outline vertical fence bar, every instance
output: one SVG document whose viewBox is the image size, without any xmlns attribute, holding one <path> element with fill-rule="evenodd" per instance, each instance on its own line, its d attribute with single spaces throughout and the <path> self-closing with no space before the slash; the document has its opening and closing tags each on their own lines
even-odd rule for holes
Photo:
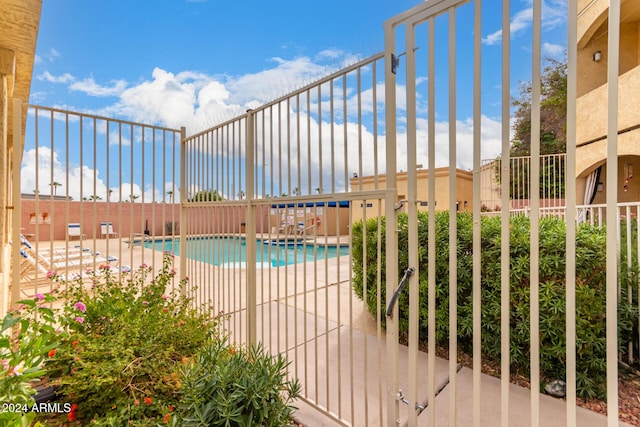
<svg viewBox="0 0 640 427">
<path fill-rule="evenodd" d="M 186 278 L 187 266 L 187 247 L 186 222 L 188 217 L 187 206 L 188 197 L 187 196 L 187 185 L 186 174 L 187 170 L 186 149 L 186 128 L 181 126 L 180 131 L 180 189 L 179 187 L 180 195 L 180 241 L 184 247 L 184 254 L 181 253 L 180 260 L 180 280 L 184 280 Z M 185 286 L 180 290 L 184 296 L 186 292 Z"/>
<path fill-rule="evenodd" d="M 509 398 L 510 376 L 510 264 L 510 231 L 509 194 L 504 191 L 502 195 L 501 236 L 501 427 L 509 427 Z M 502 21 L 502 156 L 501 182 L 509 182 L 510 176 L 510 106 L 511 102 L 510 93 L 510 0 L 503 0 Z"/>
<path fill-rule="evenodd" d="M 618 357 L 617 322 L 617 290 L 618 286 L 617 275 L 618 271 L 617 262 L 617 236 L 616 227 L 610 226 L 618 222 L 617 211 L 616 207 L 618 198 L 617 178 L 618 172 L 618 93 L 619 59 L 620 25 L 620 0 L 611 0 L 609 4 L 608 29 L 608 60 L 607 67 L 608 99 L 607 130 L 607 176 L 612 178 L 606 180 L 606 217 L 608 226 L 606 230 L 606 329 L 607 343 L 606 347 L 607 367 L 607 404 L 608 426 L 613 427 L 618 426 Z"/>
<path fill-rule="evenodd" d="M 531 211 L 530 220 L 530 369 L 531 390 L 530 395 L 531 427 L 539 427 L 540 379 L 540 342 L 539 320 L 540 316 L 539 309 L 539 259 L 540 183 L 540 130 L 541 126 L 540 119 L 541 77 L 540 67 L 541 35 L 541 0 L 534 0 L 533 7 L 532 65 L 531 124 L 531 154 L 529 172 L 529 180 L 530 184 L 529 193 Z"/>
<path fill-rule="evenodd" d="M 254 160 L 255 128 L 254 124 L 255 118 L 254 114 L 252 110 L 247 110 L 245 118 L 245 149 L 246 199 L 246 215 L 245 219 L 246 227 L 246 252 L 247 308 L 247 339 L 248 343 L 253 344 L 257 343 L 257 305 L 256 264 L 248 260 L 256 260 L 256 210 L 255 199 Z"/>
<path fill-rule="evenodd" d="M 457 105 L 456 96 L 457 75 L 456 70 L 456 8 L 452 6 L 449 10 L 449 113 L 449 207 L 449 385 L 450 389 L 449 410 L 449 425 L 453 426 L 457 425 L 457 361 L 458 357 L 457 334 L 458 313 L 457 284 L 458 261 L 457 256 L 458 247 L 457 224 L 457 215 L 458 209 L 456 181 L 457 173 L 457 155 L 456 110 Z"/>
<path fill-rule="evenodd" d="M 435 146 L 435 82 L 436 78 L 435 71 L 435 19 L 431 16 L 428 21 L 428 143 L 428 267 L 428 294 L 427 298 L 428 310 L 428 331 L 427 336 L 428 354 L 428 385 L 427 390 L 428 402 L 435 402 L 431 405 L 429 424 L 435 426 L 436 415 L 435 394 L 435 364 L 436 342 L 435 338 L 436 330 L 436 266 L 435 262 L 436 256 L 436 222 L 435 217 L 436 213 L 435 170 L 435 159 L 436 155 Z"/>
<path fill-rule="evenodd" d="M 397 196 L 396 169 L 397 165 L 396 156 L 396 79 L 392 69 L 394 59 L 395 41 L 395 26 L 387 20 L 384 25 L 385 43 L 385 90 L 386 132 L 387 136 L 386 145 L 386 168 L 387 174 L 386 183 L 387 191 L 385 199 L 386 231 L 385 241 L 386 247 L 386 306 L 390 303 L 394 291 L 393 284 L 397 282 L 398 276 L 397 258 L 398 254 L 397 229 L 397 219 L 394 207 Z M 398 388 L 398 324 L 397 320 L 398 310 L 397 305 L 393 311 L 393 317 L 387 320 L 387 425 L 392 426 L 398 423 L 399 402 L 395 399 Z"/>
<path fill-rule="evenodd" d="M 418 383 L 417 375 L 418 369 L 419 323 L 419 291 L 418 284 L 419 270 L 417 249 L 418 247 L 417 202 L 416 145 L 416 124 L 417 120 L 416 113 L 416 79 L 415 28 L 414 24 L 407 24 L 405 33 L 406 41 L 406 109 L 407 131 L 407 159 L 408 181 L 407 186 L 408 224 L 409 266 L 416 270 L 409 280 L 409 321 L 408 325 L 409 337 L 408 345 L 409 349 L 408 358 L 409 380 L 408 401 L 408 423 L 412 426 L 417 425 L 417 413 L 414 409 L 417 403 Z"/>
<path fill-rule="evenodd" d="M 255 130 L 254 123 L 255 117 L 252 110 L 247 110 L 245 117 L 245 182 L 247 186 L 246 197 L 246 214 L 245 218 L 247 254 L 246 270 L 247 284 L 247 342 L 254 344 L 258 341 L 257 312 L 256 259 L 256 224 L 255 220 L 256 214 L 254 179 L 254 158 Z"/>
<path fill-rule="evenodd" d="M 577 0 L 568 0 L 568 37 L 567 60 L 567 133 L 565 169 L 564 175 L 566 207 L 566 335 L 566 386 L 567 398 L 566 413 L 567 427 L 576 427 L 577 423 L 576 374 L 576 246 L 576 205 L 577 201 L 576 188 L 576 127 L 577 61 Z"/>
<path fill-rule="evenodd" d="M 481 390 L 481 370 L 482 362 L 481 343 L 482 339 L 481 320 L 481 218 L 481 191 L 480 183 L 481 171 L 481 128 L 482 124 L 481 87 L 482 81 L 481 77 L 482 17 L 482 0 L 475 0 L 474 7 L 474 71 L 473 94 L 473 214 L 473 280 L 472 288 L 473 308 L 473 358 L 473 427 L 480 427 L 481 404 L 480 400 Z"/>
</svg>

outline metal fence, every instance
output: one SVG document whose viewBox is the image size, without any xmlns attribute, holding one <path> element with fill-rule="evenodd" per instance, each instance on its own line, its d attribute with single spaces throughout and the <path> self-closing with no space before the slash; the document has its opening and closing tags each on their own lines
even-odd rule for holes
<svg viewBox="0 0 640 427">
<path fill-rule="evenodd" d="M 509 200 L 508 210 L 524 209 L 530 205 L 531 197 L 530 191 L 531 187 L 530 177 L 532 169 L 530 156 L 509 158 L 509 181 L 503 184 L 501 180 L 502 159 L 483 160 L 481 168 L 481 210 L 486 211 L 500 211 L 503 191 L 508 192 Z M 565 205 L 565 186 L 566 154 L 541 155 L 539 161 L 540 165 L 539 190 L 540 203 L 542 208 L 560 207 Z"/>
<path fill-rule="evenodd" d="M 178 224 L 179 211 L 178 185 L 179 151 L 182 135 L 180 130 L 145 125 L 98 116 L 32 105 L 23 105 L 16 100 L 16 111 L 28 110 L 23 152 L 16 151 L 13 181 L 21 184 L 14 186 L 14 200 L 22 200 L 13 208 L 14 224 L 21 224 L 13 230 L 12 300 L 16 301 L 27 295 L 48 292 L 58 285 L 49 278 L 54 273 L 64 279 L 87 277 L 101 269 L 110 268 L 118 275 L 137 269 L 142 263 L 158 268 L 162 261 L 162 253 L 150 248 L 160 240 L 172 238 L 173 232 L 169 224 Z M 22 129 L 18 123 L 15 128 L 19 136 Z"/>
<path fill-rule="evenodd" d="M 198 302 L 211 305 L 214 312 L 223 314 L 225 328 L 236 341 L 243 343 L 261 341 L 271 352 L 286 354 L 292 362 L 291 373 L 302 381 L 305 402 L 327 414 L 337 422 L 374 425 L 382 421 L 384 377 L 373 373 L 384 370 L 377 351 L 366 351 L 375 342 L 380 345 L 383 333 L 380 322 L 370 318 L 352 290 L 351 237 L 352 215 L 357 210 L 363 218 L 381 217 L 386 189 L 376 183 L 365 188 L 362 176 L 375 180 L 384 168 L 383 146 L 377 140 L 384 125 L 379 95 L 383 55 L 379 54 L 350 66 L 282 98 L 247 113 L 243 116 L 186 139 L 184 149 L 183 222 L 189 226 L 181 229 L 181 240 L 187 242 L 188 260 L 183 259 L 187 273 L 198 287 Z M 355 395 L 364 380 L 366 392 Z M 194 214 L 206 220 L 193 221 Z M 368 382 L 376 385 L 372 394 Z M 377 209 L 367 208 L 375 202 Z"/>
<path fill-rule="evenodd" d="M 503 1 L 501 164 L 482 166 L 481 1 L 432 0 L 385 22 L 385 52 L 361 61 L 212 129 L 187 137 L 185 132 L 29 105 L 30 119 L 22 158 L 16 158 L 14 182 L 33 183 L 33 204 L 26 210 L 14 209 L 14 223 L 21 223 L 24 230 L 13 229 L 13 301 L 27 288 L 18 286 L 27 280 L 39 290 L 48 270 L 29 260 L 45 253 L 53 260 L 58 242 L 65 248 L 60 270 L 69 275 L 76 256 L 81 270 L 109 264 L 121 268 L 158 262 L 164 249 L 178 254 L 180 276 L 195 285 L 194 302 L 220 316 L 224 330 L 238 344 L 261 342 L 271 352 L 285 354 L 291 362 L 289 373 L 303 383 L 302 415 L 313 420 L 316 413 L 339 425 L 480 425 L 485 422 L 509 426 L 526 419 L 526 425 L 546 425 L 549 416 L 560 425 L 577 426 L 595 418 L 577 409 L 576 370 L 576 235 L 579 222 L 621 225 L 606 228 L 606 351 L 608 425 L 618 425 L 618 270 L 623 252 L 629 265 L 640 240 L 635 233 L 638 204 L 618 206 L 616 182 L 608 179 L 606 205 L 576 206 L 575 164 L 576 34 L 577 4 L 569 0 L 567 156 L 541 157 L 539 144 L 541 0 L 533 1 L 532 155 L 528 161 L 509 158 L 510 110 L 510 1 Z M 472 245 L 466 249 L 473 282 L 468 298 L 472 312 L 470 353 L 471 369 L 458 365 L 459 280 L 457 171 L 461 149 L 473 152 L 473 201 L 482 200 L 482 170 L 510 186 L 510 191 L 501 191 L 496 206 L 524 209 L 530 220 L 530 377 L 530 390 L 516 392 L 510 378 L 511 289 L 510 208 L 493 214 L 500 216 L 500 380 L 482 374 L 482 336 L 481 203 L 473 203 Z M 564 272 L 566 319 L 566 402 L 552 404 L 541 395 L 539 238 L 541 220 L 547 210 L 566 219 L 566 268 Z M 449 172 L 449 200 L 447 238 L 436 242 L 436 185 L 436 158 L 444 159 Z M 463 6 L 472 11 L 470 74 L 457 75 L 457 14 Z M 472 105 L 472 144 L 458 149 L 458 85 L 464 78 L 472 82 L 467 104 Z M 616 78 L 609 85 L 607 174 L 617 177 Z M 436 357 L 436 298 L 447 297 L 448 318 L 447 359 Z M 618 76 L 619 2 L 610 2 L 610 75 Z M 418 200 L 419 153 L 428 163 L 428 200 Z M 447 247 L 446 270 L 436 270 L 436 251 Z M 396 172 L 407 171 L 407 188 L 399 192 Z M 447 48 L 447 60 L 436 65 L 436 45 Z M 437 274 L 447 276 L 446 290 L 436 290 Z M 428 206 L 428 225 L 420 222 L 419 206 Z M 444 123 L 446 137 L 436 141 L 436 125 Z M 360 220 L 373 226 L 361 229 L 364 235 L 355 247 Z M 435 113 L 443 108 L 449 112 L 439 123 Z M 563 200 L 562 204 L 545 206 L 544 199 Z M 427 225 L 428 244 L 419 238 Z M 35 252 L 18 243 L 24 238 Z M 400 271 L 400 259 L 410 268 Z M 356 296 L 356 284 L 366 301 Z M 80 248 L 71 255 L 76 238 Z"/>
</svg>

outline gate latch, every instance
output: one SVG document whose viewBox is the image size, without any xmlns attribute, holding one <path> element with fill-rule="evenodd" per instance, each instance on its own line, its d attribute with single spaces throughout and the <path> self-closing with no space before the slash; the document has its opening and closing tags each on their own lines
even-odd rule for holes
<svg viewBox="0 0 640 427">
<path fill-rule="evenodd" d="M 409 402 L 406 398 L 402 390 L 398 390 L 397 397 L 398 400 L 403 403 L 409 406 Z M 415 405 L 415 410 L 416 410 L 418 415 L 419 415 L 423 412 L 426 407 L 417 403 Z"/>
<path fill-rule="evenodd" d="M 406 286 L 410 277 L 415 271 L 414 267 L 409 267 L 406 271 L 398 286 L 398 287 L 388 305 L 386 312 L 386 317 L 393 317 L 393 309 L 395 305 L 400 294 Z"/>
</svg>

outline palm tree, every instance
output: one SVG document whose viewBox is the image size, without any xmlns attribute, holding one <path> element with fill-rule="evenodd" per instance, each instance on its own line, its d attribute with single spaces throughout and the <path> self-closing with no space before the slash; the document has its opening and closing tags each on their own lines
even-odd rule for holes
<svg viewBox="0 0 640 427">
<path fill-rule="evenodd" d="M 53 181 L 50 185 L 53 189 L 53 195 L 55 196 L 57 192 L 57 187 L 62 186 L 62 184 L 56 181 Z"/>
<path fill-rule="evenodd" d="M 170 203 L 173 203 L 173 198 L 174 192 L 172 191 L 168 191 L 166 192 L 169 197 L 170 201 Z"/>
</svg>

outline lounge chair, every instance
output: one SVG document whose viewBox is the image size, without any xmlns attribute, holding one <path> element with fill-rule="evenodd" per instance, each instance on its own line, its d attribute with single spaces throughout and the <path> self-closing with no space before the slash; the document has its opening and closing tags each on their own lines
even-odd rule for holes
<svg viewBox="0 0 640 427">
<path fill-rule="evenodd" d="M 21 242 L 24 247 L 23 251 L 36 261 L 37 264 L 43 268 L 47 272 L 51 271 L 75 269 L 81 269 L 98 264 L 115 262 L 119 258 L 112 256 L 105 257 L 98 253 L 94 253 L 80 248 L 75 248 L 65 251 L 61 251 L 65 248 L 57 248 L 52 252 L 49 250 L 40 250 L 36 251 L 35 247 L 23 236 L 21 236 Z"/>
<path fill-rule="evenodd" d="M 82 240 L 86 239 L 86 235 L 82 233 L 82 231 L 80 223 L 69 223 L 68 226 L 68 238 L 77 237 L 80 239 L 78 240 Z"/>
<path fill-rule="evenodd" d="M 118 233 L 113 230 L 113 223 L 111 222 L 101 222 L 101 236 L 104 237 L 108 237 L 112 235 L 117 238 L 118 234 Z"/>
</svg>

